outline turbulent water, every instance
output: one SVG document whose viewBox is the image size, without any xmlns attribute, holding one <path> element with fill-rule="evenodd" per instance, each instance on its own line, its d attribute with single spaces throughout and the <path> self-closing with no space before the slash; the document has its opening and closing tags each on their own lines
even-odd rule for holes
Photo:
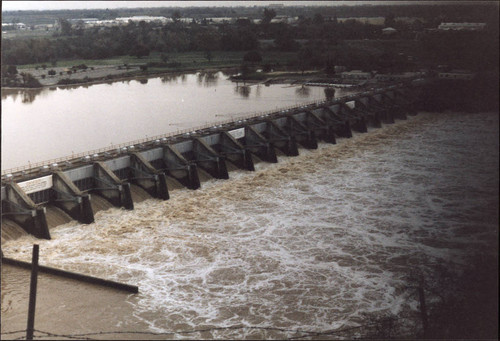
<svg viewBox="0 0 500 341">
<path fill-rule="evenodd" d="M 48 331 L 68 334 L 99 331 L 146 331 L 158 333 L 230 326 L 267 327 L 295 330 L 325 331 L 363 324 L 365 313 L 411 314 L 418 311 L 417 297 L 406 286 L 405 277 L 417 268 L 430 268 L 445 261 L 466 262 L 469 255 L 478 250 L 498 252 L 498 194 L 499 180 L 498 113 L 421 113 L 414 117 L 339 141 L 337 145 L 321 144 L 317 150 L 301 150 L 298 157 L 280 156 L 277 164 L 257 163 L 255 172 L 231 171 L 229 180 L 208 180 L 196 191 L 184 189 L 171 190 L 169 201 L 149 199 L 136 203 L 133 211 L 112 208 L 95 213 L 96 223 L 85 225 L 72 222 L 51 229 L 51 241 L 39 241 L 42 264 L 138 285 L 140 294 L 117 297 L 106 291 L 72 293 L 69 300 L 62 303 L 72 314 L 40 310 L 36 320 Z M 26 302 L 27 292 L 15 288 L 21 274 L 6 268 L 2 277 L 2 332 L 25 329 L 25 318 L 18 302 Z M 281 338 L 302 335 L 293 332 L 252 329 L 221 329 L 197 334 L 175 334 L 175 338 Z M 4 255 L 29 261 L 34 238 L 25 236 L 3 244 Z M 55 279 L 46 279 L 48 295 L 61 286 Z M 81 296 L 91 299 L 92 306 L 80 306 Z M 72 284 L 75 291 L 84 284 Z M 78 323 L 74 323 L 74 313 L 79 315 Z M 103 318 L 95 318 L 99 310 Z"/>
</svg>

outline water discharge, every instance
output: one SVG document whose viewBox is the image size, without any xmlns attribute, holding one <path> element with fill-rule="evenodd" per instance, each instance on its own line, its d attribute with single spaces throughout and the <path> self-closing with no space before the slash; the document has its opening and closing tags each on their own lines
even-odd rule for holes
<svg viewBox="0 0 500 341">
<path fill-rule="evenodd" d="M 27 235 L 27 232 L 20 226 L 18 224 L 11 220 L 2 218 L 1 225 L 1 244 L 3 245 L 6 241 L 10 240 L 14 240 L 23 236 Z"/>
<path fill-rule="evenodd" d="M 112 293 L 98 292 L 103 302 L 76 312 L 80 315 L 79 323 L 63 323 L 71 318 L 40 310 L 36 321 L 52 332 L 69 333 L 108 330 L 128 330 L 162 332 L 240 325 L 321 331 L 363 323 L 363 312 L 415 314 L 418 306 L 417 298 L 405 288 L 407 274 L 417 268 L 430 268 L 445 261 L 466 262 L 468 255 L 478 250 L 498 252 L 498 113 L 467 114 L 463 113 L 421 113 L 416 117 L 338 141 L 337 145 L 320 144 L 317 150 L 301 150 L 298 157 L 279 156 L 277 164 L 257 163 L 255 172 L 233 170 L 228 181 L 206 177 L 199 190 L 171 189 L 169 201 L 147 199 L 136 203 L 133 212 L 115 208 L 97 211 L 94 224 L 82 225 L 72 221 L 51 229 L 52 241 L 39 241 L 41 264 L 138 285 L 141 293 L 111 300 Z M 12 289 L 19 276 L 14 270 L 2 271 L 2 332 L 25 328 L 25 318 L 16 304 L 26 299 L 27 291 L 20 293 Z M 247 334 L 239 330 L 218 330 L 199 334 L 187 334 L 188 338 L 286 338 L 294 334 L 259 331 Z M 2 244 L 4 255 L 29 261 L 34 238 L 26 236 Z M 55 295 L 61 284 L 54 280 L 47 285 L 55 292 L 46 291 L 46 295 Z M 76 304 L 83 298 L 71 296 L 65 304 Z M 101 320 L 94 316 L 98 311 L 108 311 Z M 78 294 L 88 296 L 82 288 Z"/>
<path fill-rule="evenodd" d="M 72 219 L 71 217 L 59 208 L 49 205 L 46 208 L 46 215 L 47 223 L 49 230 L 59 225 L 70 222 Z"/>
</svg>

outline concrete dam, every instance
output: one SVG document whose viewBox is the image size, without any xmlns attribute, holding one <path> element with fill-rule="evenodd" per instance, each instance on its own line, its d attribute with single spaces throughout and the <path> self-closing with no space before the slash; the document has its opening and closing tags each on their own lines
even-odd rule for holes
<svg viewBox="0 0 500 341">
<path fill-rule="evenodd" d="M 101 197 L 114 206 L 132 210 L 134 206 L 130 185 L 137 186 L 154 198 L 169 200 L 169 184 L 175 183 L 193 190 L 200 188 L 200 173 L 206 173 L 217 179 L 229 179 L 228 163 L 238 168 L 250 171 L 254 171 L 254 160 L 277 163 L 277 150 L 287 156 L 298 156 L 298 145 L 308 149 L 316 149 L 319 141 L 336 144 L 336 137 L 350 138 L 353 132 L 367 132 L 367 126 L 380 127 L 382 123 L 387 124 L 394 123 L 394 119 L 406 119 L 406 115 L 416 115 L 415 104 L 419 98 L 418 93 L 420 88 L 419 84 L 399 84 L 294 108 L 264 113 L 168 137 L 156 138 L 125 147 L 45 165 L 17 171 L 2 175 L 1 197 L 2 207 L 2 222 L 6 219 L 14 222 L 26 232 L 39 238 L 50 239 L 50 233 L 46 215 L 48 207 L 56 207 L 64 212 L 71 218 L 85 224 L 94 222 L 93 198 Z"/>
</svg>

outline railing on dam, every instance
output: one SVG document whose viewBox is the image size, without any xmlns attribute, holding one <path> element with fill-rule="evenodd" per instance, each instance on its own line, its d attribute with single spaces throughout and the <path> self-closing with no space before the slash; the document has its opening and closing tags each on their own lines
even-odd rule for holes
<svg viewBox="0 0 500 341">
<path fill-rule="evenodd" d="M 212 127 L 235 122 L 235 120 L 243 120 L 266 115 L 277 112 L 297 109 L 313 105 L 318 105 L 324 103 L 325 99 L 318 101 L 312 101 L 303 103 L 298 105 L 288 106 L 261 112 L 241 113 L 230 114 L 225 116 L 232 116 L 228 119 L 203 124 L 205 125 L 196 126 L 164 134 L 144 138 L 117 144 L 113 144 L 103 148 L 88 151 L 65 156 L 54 159 L 47 160 L 39 162 L 7 169 L 1 171 L 2 177 L 8 174 L 19 172 L 51 165 L 57 163 L 73 160 L 88 156 L 92 156 L 96 154 L 107 152 L 138 144 L 154 141 L 158 139 L 167 138 Z M 346 96 L 341 99 L 345 99 L 352 96 Z"/>
<path fill-rule="evenodd" d="M 29 233 L 39 238 L 51 239 L 46 217 L 46 205 L 53 205 L 64 211 L 72 218 L 86 224 L 94 222 L 91 195 L 98 195 L 114 206 L 130 210 L 134 208 L 131 186 L 137 186 L 153 197 L 163 200 L 169 200 L 169 184 L 195 190 L 200 188 L 200 171 L 217 179 L 229 179 L 227 162 L 240 169 L 255 171 L 254 162 L 278 162 L 276 150 L 287 156 L 299 156 L 298 146 L 308 149 L 318 149 L 318 140 L 335 145 L 337 137 L 348 138 L 353 136 L 352 132 L 367 133 L 369 126 L 377 128 L 416 113 L 415 104 L 418 98 L 410 87 L 395 85 L 329 100 L 316 101 L 269 111 L 247 114 L 234 114 L 230 119 L 148 138 L 138 140 L 6 171 L 11 172 L 1 179 L 2 215 L 13 221 Z"/>
<path fill-rule="evenodd" d="M 163 141 L 168 138 L 201 130 L 206 129 L 211 127 L 215 127 L 258 117 L 264 117 L 271 114 L 287 112 L 287 111 L 321 105 L 327 103 L 334 104 L 344 102 L 363 96 L 370 96 L 382 92 L 404 86 L 406 85 L 402 83 L 398 83 L 381 89 L 370 90 L 336 98 L 332 100 L 319 100 L 307 102 L 301 104 L 278 108 L 265 111 L 228 114 L 229 119 L 205 123 L 205 124 L 163 134 L 112 145 L 98 149 L 69 155 L 61 157 L 7 169 L 1 171 L 2 180 L 14 173 L 24 172 L 29 170 L 42 169 L 48 169 L 53 165 L 57 166 L 57 164 L 85 158 L 90 159 L 103 153 L 107 153 L 140 144 L 152 142 L 156 140 L 163 139 Z"/>
</svg>

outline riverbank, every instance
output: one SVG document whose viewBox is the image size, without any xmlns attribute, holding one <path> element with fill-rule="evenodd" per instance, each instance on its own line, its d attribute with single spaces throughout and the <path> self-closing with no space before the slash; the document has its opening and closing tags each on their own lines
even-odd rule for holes
<svg viewBox="0 0 500 341">
<path fill-rule="evenodd" d="M 296 54 L 291 52 L 269 51 L 262 53 L 262 61 L 257 64 L 246 64 L 246 74 L 240 75 L 244 52 L 239 51 L 214 51 L 212 60 L 207 60 L 204 54 L 200 52 L 172 53 L 167 56 L 157 53 L 153 53 L 147 57 L 137 58 L 130 56 L 117 56 L 112 58 L 99 60 L 82 59 L 57 61 L 56 65 L 47 65 L 41 63 L 17 66 L 18 72 L 17 77 L 20 81 L 21 73 L 31 74 L 35 80 L 40 83 L 40 87 L 2 87 L 2 89 L 34 89 L 58 86 L 99 84 L 134 79 L 143 79 L 151 77 L 174 74 L 196 72 L 215 72 L 221 70 L 231 76 L 231 80 L 238 82 L 255 83 L 303 84 L 307 82 L 318 83 L 333 83 L 340 84 L 344 83 L 340 78 L 325 74 L 324 70 L 298 70 L 290 66 L 296 58 Z M 268 72 L 263 72 L 264 68 L 269 68 Z"/>
<path fill-rule="evenodd" d="M 139 58 L 126 55 L 113 57 L 105 59 L 78 59 L 57 61 L 53 65 L 40 63 L 21 65 L 17 65 L 17 78 L 20 79 L 20 73 L 30 74 L 40 83 L 41 87 L 56 86 L 67 84 L 88 84 L 97 82 L 101 83 L 118 80 L 160 75 L 164 74 L 181 73 L 201 71 L 234 69 L 236 74 L 243 61 L 244 51 L 214 51 L 208 60 L 204 52 L 184 52 L 164 54 L 155 52 L 147 56 Z M 296 54 L 292 52 L 268 51 L 262 55 L 261 65 L 268 65 L 275 70 L 284 70 L 296 58 Z"/>
<path fill-rule="evenodd" d="M 139 66 L 128 66 L 127 68 L 116 65 L 112 66 L 89 66 L 87 70 L 82 70 L 78 72 L 69 74 L 65 70 L 68 68 L 52 68 L 56 73 L 56 75 L 42 78 L 41 75 L 45 75 L 44 71 L 33 69 L 26 69 L 22 72 L 30 73 L 40 82 L 41 86 L 37 89 L 58 86 L 99 84 L 111 82 L 135 79 L 143 79 L 151 77 L 172 74 L 195 72 L 203 71 L 204 72 L 215 72 L 222 69 L 233 69 L 232 67 L 218 68 L 211 69 L 185 68 L 177 70 L 162 70 L 142 71 Z M 36 89 L 38 88 L 18 87 L 2 87 L 2 89 Z"/>
<path fill-rule="evenodd" d="M 57 70 L 64 70 L 68 68 L 53 68 L 57 74 L 49 77 L 42 78 L 43 72 L 35 69 L 26 69 L 23 72 L 31 73 L 40 83 L 41 87 L 2 87 L 2 90 L 32 90 L 56 87 L 66 87 L 99 84 L 130 80 L 138 80 L 167 75 L 197 72 L 209 73 L 213 72 L 222 71 L 228 74 L 236 74 L 228 78 L 234 82 L 272 84 L 301 84 L 312 83 L 333 84 L 345 86 L 354 86 L 357 84 L 345 83 L 340 79 L 329 77 L 320 71 L 314 70 L 306 71 L 302 73 L 293 70 L 289 71 L 276 71 L 265 73 L 253 73 L 245 77 L 237 75 L 238 69 L 236 66 L 230 66 L 210 68 L 186 68 L 171 70 L 160 69 L 154 70 L 141 70 L 139 66 L 131 66 L 124 68 L 117 65 L 113 66 L 92 66 L 80 72 L 68 74 Z"/>
</svg>

